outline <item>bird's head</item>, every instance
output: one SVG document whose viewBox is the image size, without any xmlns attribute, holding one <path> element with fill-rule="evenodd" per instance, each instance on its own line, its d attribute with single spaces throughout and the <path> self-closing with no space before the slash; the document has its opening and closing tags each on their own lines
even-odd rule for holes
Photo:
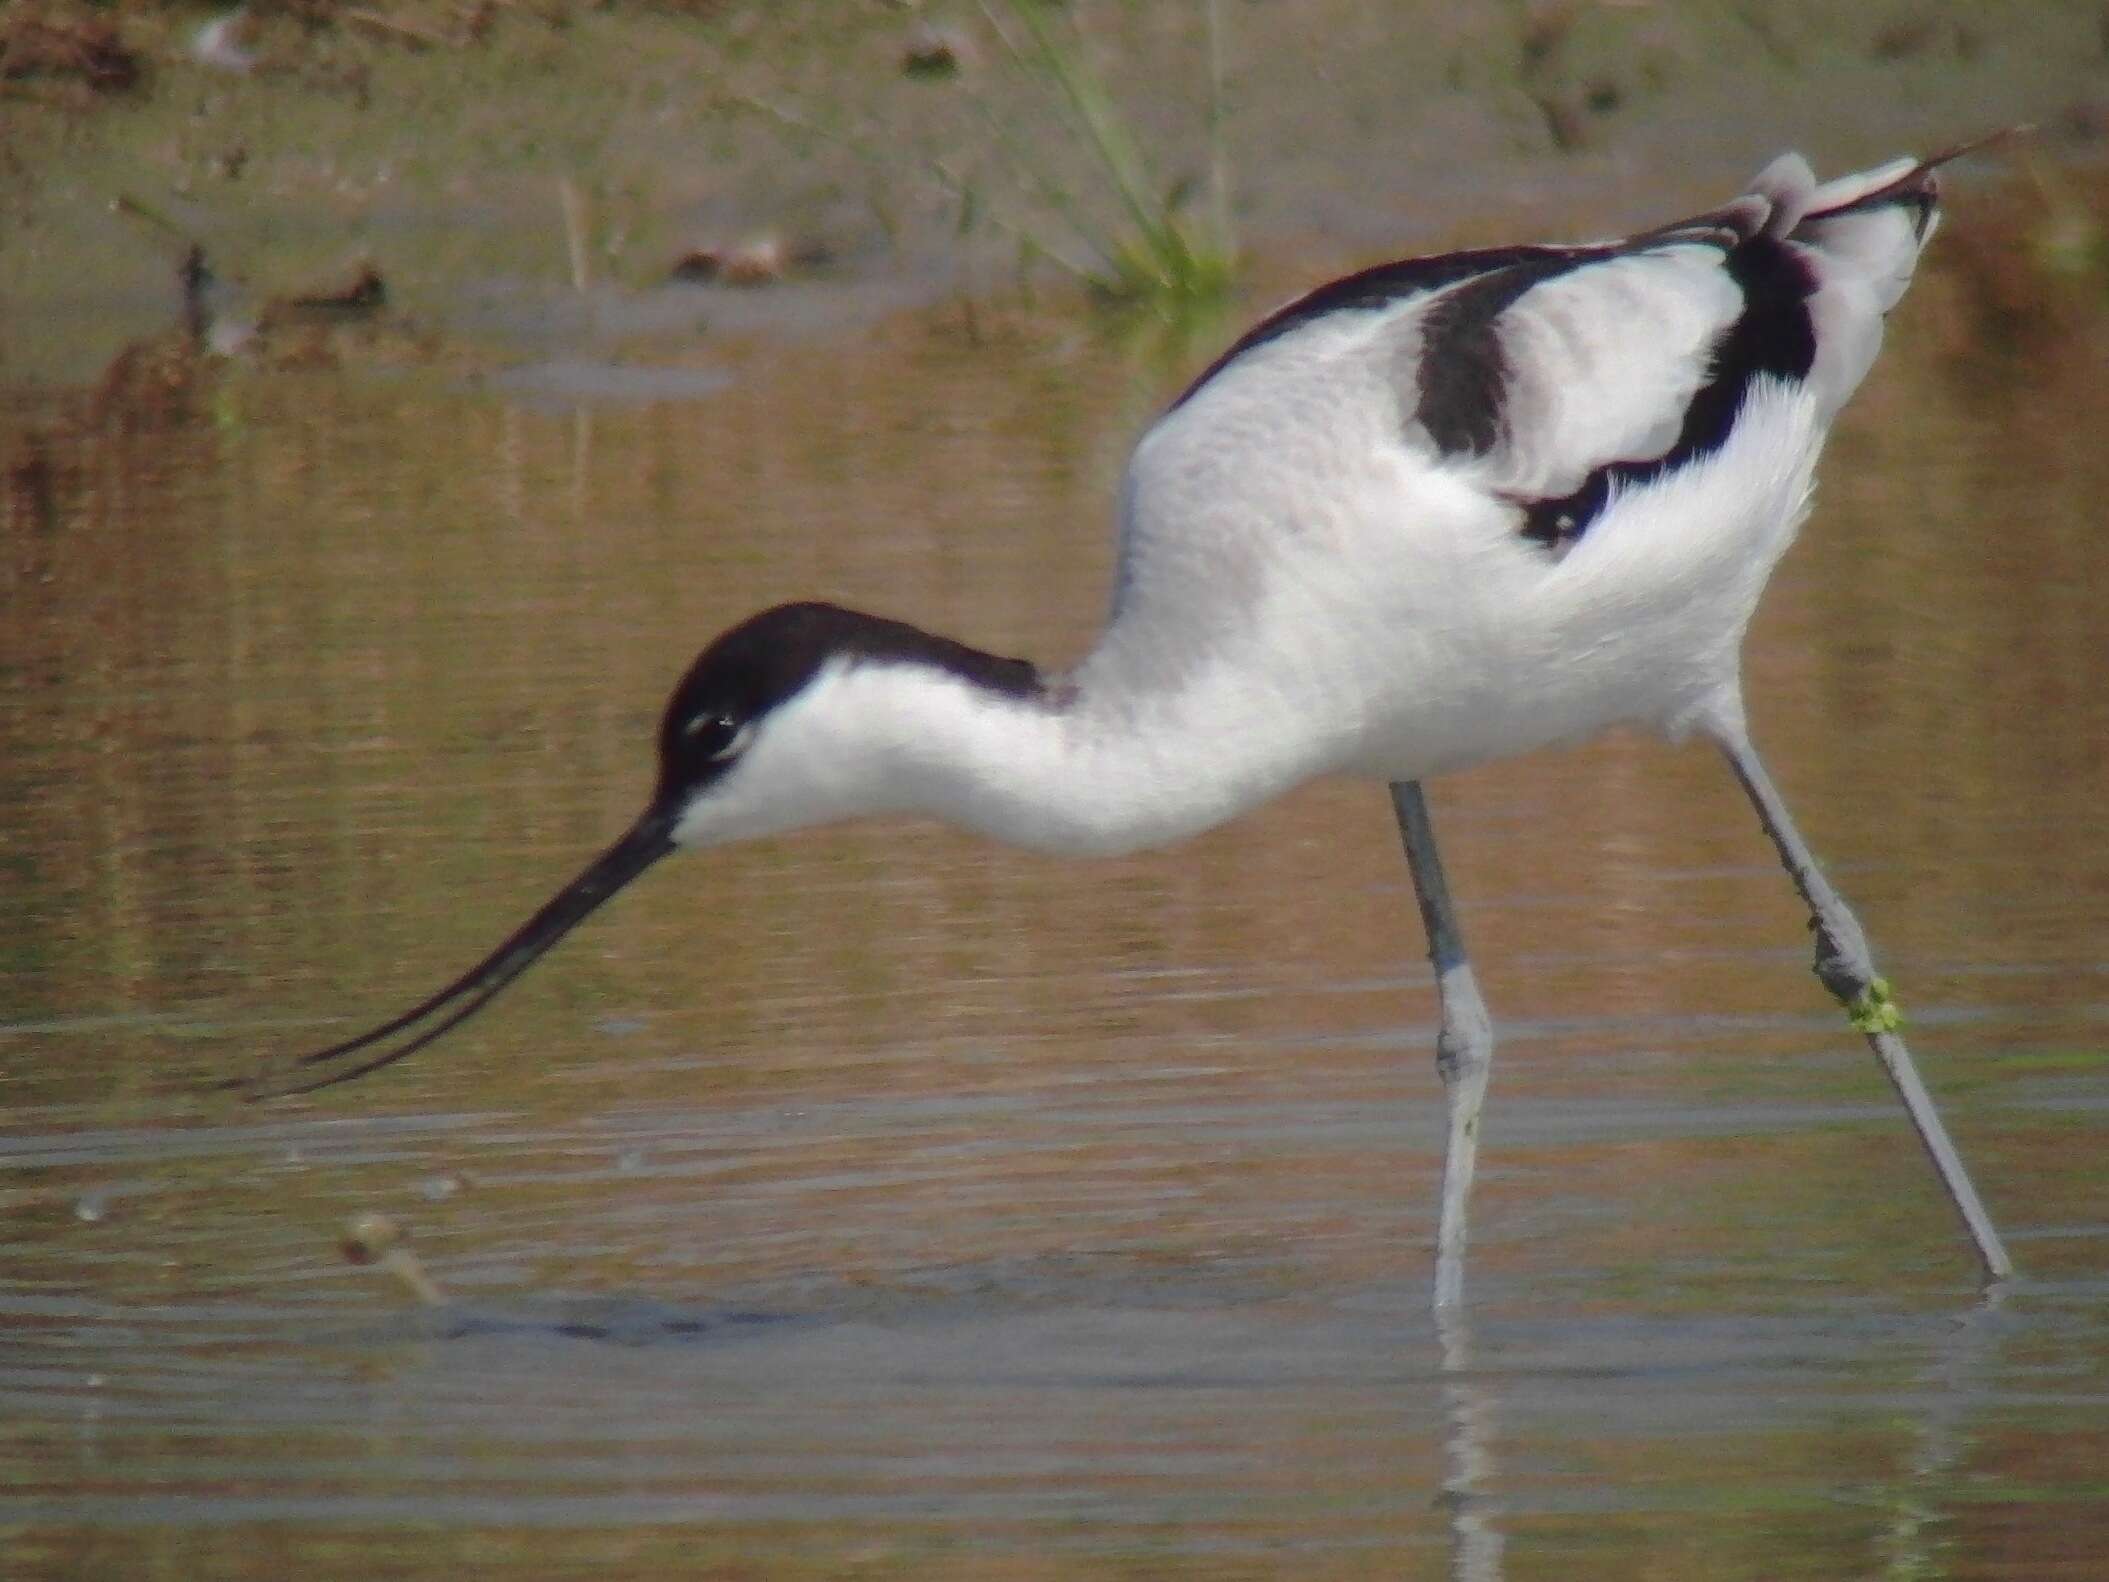
<svg viewBox="0 0 2109 1582">
<path fill-rule="evenodd" d="M 1021 701 L 1038 695 L 1042 682 L 1028 661 L 1000 658 L 902 623 L 821 603 L 775 606 L 727 630 L 703 650 L 674 689 L 660 721 L 656 786 L 646 809 L 626 832 L 474 968 L 395 1018 L 357 1036 L 228 1084 L 257 1097 L 308 1091 L 365 1075 L 422 1048 L 476 1013 L 579 923 L 657 861 L 679 849 L 710 846 L 912 805 L 902 794 L 905 760 L 912 759 L 913 716 L 895 705 L 921 685 L 962 683 L 978 691 Z"/>
</svg>

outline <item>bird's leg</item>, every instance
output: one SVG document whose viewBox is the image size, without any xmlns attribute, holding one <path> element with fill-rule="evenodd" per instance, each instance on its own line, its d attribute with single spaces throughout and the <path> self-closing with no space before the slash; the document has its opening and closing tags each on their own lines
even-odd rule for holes
<svg viewBox="0 0 2109 1582">
<path fill-rule="evenodd" d="M 1815 944 L 1814 972 L 1845 1009 L 1853 1026 L 1865 1035 L 1902 1102 L 1976 1248 L 1989 1281 L 2010 1275 L 2012 1264 L 1900 1036 L 1901 1015 L 1886 979 L 1878 975 L 1862 928 L 1815 861 L 1748 738 L 1739 731 L 1721 731 L 1715 735 L 1795 885 L 1811 910 Z"/>
<path fill-rule="evenodd" d="M 1425 799 L 1419 782 L 1393 782 L 1391 794 L 1428 941 L 1442 1011 L 1436 1059 L 1445 1090 L 1448 1123 L 1438 1235 L 1434 1304 L 1438 1310 L 1453 1307 L 1462 1300 L 1468 1198 L 1474 1176 L 1480 1119 L 1494 1045 L 1491 1022 L 1468 959 L 1448 891 Z"/>
</svg>

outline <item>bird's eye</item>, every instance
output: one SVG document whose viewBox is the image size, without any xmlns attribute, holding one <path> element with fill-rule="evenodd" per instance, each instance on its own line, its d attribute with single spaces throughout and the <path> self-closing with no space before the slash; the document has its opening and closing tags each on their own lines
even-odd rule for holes
<svg viewBox="0 0 2109 1582">
<path fill-rule="evenodd" d="M 731 757 L 746 745 L 750 731 L 728 714 L 698 714 L 684 725 L 682 735 L 709 761 L 719 761 Z"/>
</svg>

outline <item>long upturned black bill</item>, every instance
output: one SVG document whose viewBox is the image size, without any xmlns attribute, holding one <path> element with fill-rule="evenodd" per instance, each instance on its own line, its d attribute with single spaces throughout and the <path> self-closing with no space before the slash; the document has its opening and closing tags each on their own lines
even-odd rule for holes
<svg viewBox="0 0 2109 1582">
<path fill-rule="evenodd" d="M 227 1083 L 253 1099 L 309 1092 L 361 1077 L 421 1050 L 478 1012 L 571 930 L 642 872 L 673 850 L 674 812 L 655 807 L 476 966 L 401 1014 L 353 1038 L 267 1066 L 254 1075 Z"/>
</svg>

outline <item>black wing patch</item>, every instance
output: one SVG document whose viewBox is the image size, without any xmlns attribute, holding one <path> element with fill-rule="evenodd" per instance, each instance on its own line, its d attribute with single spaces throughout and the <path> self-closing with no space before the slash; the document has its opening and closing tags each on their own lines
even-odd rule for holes
<svg viewBox="0 0 2109 1582">
<path fill-rule="evenodd" d="M 1614 459 L 1593 468 L 1574 491 L 1558 497 L 1516 499 L 1524 515 L 1522 536 L 1557 553 L 1572 545 L 1601 513 L 1614 488 L 1647 482 L 1720 450 L 1756 379 L 1767 376 L 1791 381 L 1806 378 L 1815 361 L 1816 337 L 1808 302 L 1819 281 L 1796 247 L 1769 228 L 1775 209 L 1766 197 L 1752 193 L 1711 211 L 1651 229 L 1617 242 L 1591 245 L 1524 245 L 1476 249 L 1384 263 L 1324 284 L 1263 319 L 1210 364 L 1167 409 L 1174 412 L 1241 355 L 1333 313 L 1379 310 L 1413 297 L 1444 291 L 1423 319 L 1411 418 L 1444 455 L 1482 456 L 1500 444 L 1512 376 L 1498 327 L 1501 316 L 1535 286 L 1592 263 L 1678 245 L 1715 246 L 1744 299 L 1744 309 L 1720 337 L 1704 381 L 1692 396 L 1672 446 L 1654 457 Z M 1840 208 L 1913 200 L 1913 180 L 1905 177 Z"/>
<path fill-rule="evenodd" d="M 1458 284 L 1430 307 L 1423 321 L 1414 416 L 1443 453 L 1485 454 L 1500 442 L 1510 374 L 1497 322 L 1503 312 L 1535 286 L 1592 260 L 1570 254 L 1521 259 Z M 1609 250 L 1599 250 L 1596 256 L 1610 256 Z"/>
</svg>

